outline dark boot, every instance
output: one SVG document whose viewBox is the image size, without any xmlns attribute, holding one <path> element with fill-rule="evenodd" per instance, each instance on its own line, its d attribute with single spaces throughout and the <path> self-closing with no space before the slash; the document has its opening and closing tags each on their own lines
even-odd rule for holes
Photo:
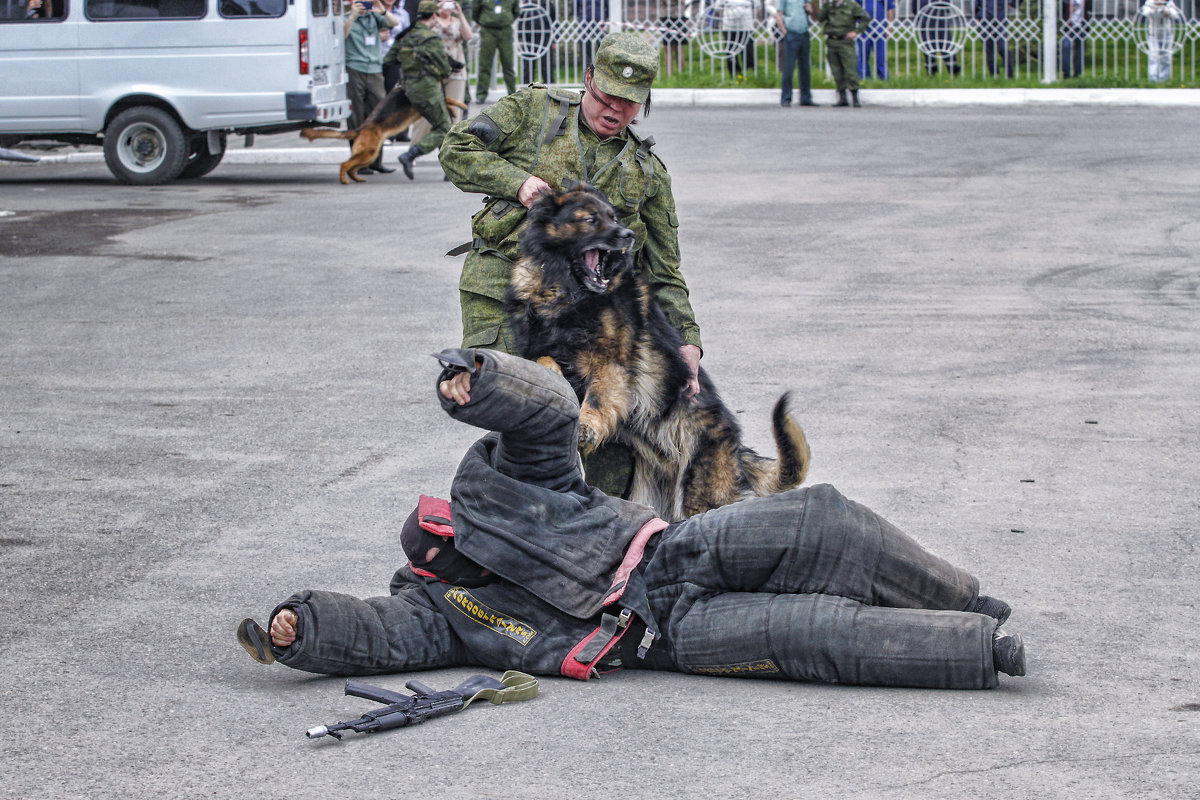
<svg viewBox="0 0 1200 800">
<path fill-rule="evenodd" d="M 997 620 L 997 626 L 1002 625 L 1008 619 L 1012 612 L 1011 607 L 1004 601 L 984 595 L 979 595 L 975 604 L 970 610 L 974 613 L 983 614 L 992 617 Z"/>
<path fill-rule="evenodd" d="M 387 174 L 395 172 L 394 168 L 384 166 L 382 162 L 382 157 L 383 151 L 381 147 L 379 155 L 373 163 L 368 167 L 374 171 L 383 174 Z"/>
<path fill-rule="evenodd" d="M 414 145 L 405 153 L 397 157 L 407 179 L 414 180 L 413 163 L 416 158 L 424 153 L 418 146 Z"/>
<path fill-rule="evenodd" d="M 845 107 L 849 105 L 846 94 L 846 90 L 837 90 L 838 97 L 838 101 L 834 104 L 836 108 L 837 107 Z"/>
<path fill-rule="evenodd" d="M 851 90 L 852 104 L 853 107 L 857 108 L 861 107 L 861 105 L 858 96 L 858 90 Z"/>
<path fill-rule="evenodd" d="M 1008 634 L 997 631 L 993 639 L 993 664 L 997 672 L 1003 673 L 1011 676 L 1026 676 L 1026 659 L 1023 638 L 1018 634 Z"/>
</svg>

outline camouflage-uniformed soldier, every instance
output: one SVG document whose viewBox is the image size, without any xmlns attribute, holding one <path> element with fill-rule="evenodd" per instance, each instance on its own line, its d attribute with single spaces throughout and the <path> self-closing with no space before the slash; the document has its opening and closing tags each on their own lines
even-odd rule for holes
<svg viewBox="0 0 1200 800">
<path fill-rule="evenodd" d="M 405 153 L 398 157 L 406 177 L 414 179 L 413 163 L 418 156 L 432 152 L 440 147 L 446 134 L 450 129 L 451 123 L 441 82 L 451 74 L 451 66 L 441 39 L 426 23 L 438 11 L 436 0 L 422 0 L 418 5 L 418 21 L 395 42 L 384 61 L 400 63 L 404 79 L 404 91 L 412 104 L 431 125 L 431 130 Z"/>
<path fill-rule="evenodd" d="M 833 75 L 839 99 L 835 106 L 848 106 L 846 93 L 848 89 L 851 93 L 854 107 L 860 107 L 858 96 L 859 83 L 854 39 L 866 31 L 872 19 L 861 5 L 853 0 L 834 0 L 822 4 L 817 14 L 817 20 L 822 26 L 822 32 L 827 40 L 827 59 Z"/>
<path fill-rule="evenodd" d="M 638 136 L 628 127 L 644 105 L 648 110 L 650 89 L 658 68 L 658 50 L 634 33 L 614 33 L 604 39 L 586 73 L 583 93 L 534 84 L 500 101 L 472 119 L 457 123 L 446 137 L 439 159 L 447 176 L 463 191 L 488 194 L 484 208 L 473 217 L 471 244 L 459 283 L 465 347 L 488 347 L 512 353 L 516 349 L 501 303 L 518 253 L 519 227 L 529 207 L 543 190 L 561 189 L 566 180 L 590 182 L 608 194 L 623 224 L 635 232 L 634 263 L 685 342 L 681 353 L 692 371 L 689 393 L 699 391 L 697 374 L 702 344 L 680 265 L 675 204 L 666 167 L 652 150 L 653 138 Z"/>
<path fill-rule="evenodd" d="M 516 75 L 514 67 L 513 24 L 521 15 L 521 0 L 472 0 L 472 18 L 480 27 L 480 39 L 476 96 L 479 103 L 485 103 L 491 83 L 494 56 L 498 53 L 504 82 L 510 95 L 516 91 Z"/>
</svg>

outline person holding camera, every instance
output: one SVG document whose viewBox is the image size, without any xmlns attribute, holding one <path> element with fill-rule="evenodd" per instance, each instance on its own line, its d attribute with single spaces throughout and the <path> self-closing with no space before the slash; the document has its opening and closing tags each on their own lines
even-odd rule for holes
<svg viewBox="0 0 1200 800">
<path fill-rule="evenodd" d="M 452 69 L 450 75 L 442 81 L 443 96 L 462 100 L 466 97 L 467 75 L 465 64 L 466 60 L 464 46 L 473 36 L 470 24 L 458 0 L 438 0 L 438 11 L 426 24 L 439 36 Z M 432 125 L 427 119 L 423 118 L 413 125 L 411 139 L 418 142 L 432 130 Z M 451 126 L 459 121 L 465 112 L 455 107 L 448 109 Z"/>
<path fill-rule="evenodd" d="M 399 19 L 390 11 L 376 11 L 373 0 L 354 0 L 344 21 L 345 59 L 348 78 L 348 90 L 351 103 L 351 115 L 348 122 L 350 130 L 356 129 L 364 123 L 373 109 L 381 102 L 386 94 L 383 77 L 383 53 L 381 47 L 381 30 L 388 30 L 399 23 Z M 390 174 L 395 169 L 382 166 L 382 149 L 380 155 L 373 164 L 359 170 L 359 174 L 374 171 Z M 350 140 L 351 149 L 355 142 Z"/>
</svg>

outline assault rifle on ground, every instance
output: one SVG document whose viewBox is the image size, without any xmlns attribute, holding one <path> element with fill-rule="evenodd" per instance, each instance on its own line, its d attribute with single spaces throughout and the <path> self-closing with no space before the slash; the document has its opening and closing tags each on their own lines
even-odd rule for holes
<svg viewBox="0 0 1200 800">
<path fill-rule="evenodd" d="M 344 732 L 373 733 L 421 723 L 428 719 L 461 711 L 477 699 L 485 699 L 495 704 L 529 699 L 537 695 L 537 680 L 523 673 L 509 670 L 499 680 L 483 675 L 475 675 L 451 690 L 438 692 L 416 680 L 407 682 L 405 686 L 415 694 L 409 695 L 355 681 L 346 681 L 345 694 L 364 698 L 387 705 L 368 712 L 356 720 L 318 726 L 306 731 L 307 738 L 318 738 L 328 735 L 340 740 Z"/>
</svg>

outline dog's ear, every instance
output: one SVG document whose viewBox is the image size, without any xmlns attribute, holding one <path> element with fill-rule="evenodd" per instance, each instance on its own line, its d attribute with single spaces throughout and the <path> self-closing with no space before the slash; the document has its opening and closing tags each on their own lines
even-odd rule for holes
<svg viewBox="0 0 1200 800">
<path fill-rule="evenodd" d="M 609 201 L 605 193 L 600 189 L 588 183 L 580 184 L 579 189 L 601 200 L 606 205 L 610 205 Z"/>
<path fill-rule="evenodd" d="M 534 201 L 527 214 L 527 219 L 534 223 L 544 223 L 550 221 L 556 213 L 560 204 L 560 199 L 564 193 L 544 192 Z"/>
</svg>

